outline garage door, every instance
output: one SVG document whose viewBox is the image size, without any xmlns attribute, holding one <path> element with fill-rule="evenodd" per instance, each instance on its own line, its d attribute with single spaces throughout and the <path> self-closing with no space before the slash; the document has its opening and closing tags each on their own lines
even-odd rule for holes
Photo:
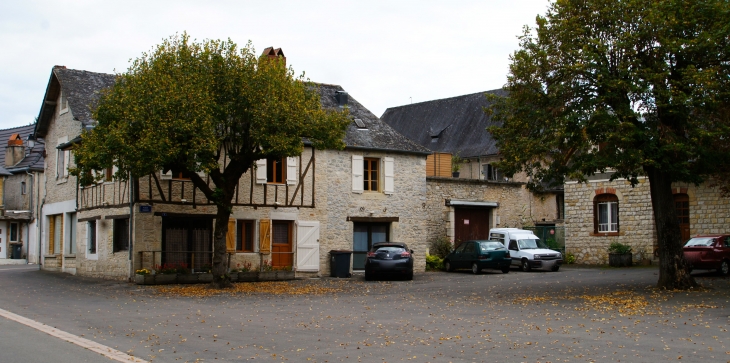
<svg viewBox="0 0 730 363">
<path fill-rule="evenodd" d="M 478 239 L 488 239 L 490 214 L 491 208 L 456 208 L 455 213 L 455 233 L 456 241 L 462 241 Z"/>
</svg>

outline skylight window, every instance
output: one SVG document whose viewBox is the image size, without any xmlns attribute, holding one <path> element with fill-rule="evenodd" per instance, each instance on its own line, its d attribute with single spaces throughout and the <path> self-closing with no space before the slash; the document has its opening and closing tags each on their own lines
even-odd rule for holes
<svg viewBox="0 0 730 363">
<path fill-rule="evenodd" d="M 357 127 L 361 129 L 366 129 L 367 127 L 364 122 L 360 119 L 359 118 L 355 118 L 354 121 Z"/>
</svg>

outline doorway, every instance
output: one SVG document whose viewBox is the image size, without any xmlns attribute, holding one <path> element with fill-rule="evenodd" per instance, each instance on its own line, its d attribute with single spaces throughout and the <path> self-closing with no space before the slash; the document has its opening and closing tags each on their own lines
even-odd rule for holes
<svg viewBox="0 0 730 363">
<path fill-rule="evenodd" d="M 280 268 L 283 267 L 293 267 L 292 239 L 292 221 L 272 221 L 272 266 Z"/>
<path fill-rule="evenodd" d="M 353 246 L 353 270 L 364 270 L 365 266 L 365 261 L 367 253 L 371 248 L 373 243 L 390 241 L 389 237 L 390 223 L 375 223 L 357 222 L 354 223 Z"/>
<path fill-rule="evenodd" d="M 455 227 L 454 225 L 455 244 L 457 245 L 464 241 L 470 240 L 489 239 L 490 217 L 490 208 L 455 208 Z"/>
<path fill-rule="evenodd" d="M 184 265 L 191 269 L 199 270 L 212 267 L 212 218 L 188 217 L 163 217 L 162 254 L 161 263 L 165 264 Z"/>
</svg>

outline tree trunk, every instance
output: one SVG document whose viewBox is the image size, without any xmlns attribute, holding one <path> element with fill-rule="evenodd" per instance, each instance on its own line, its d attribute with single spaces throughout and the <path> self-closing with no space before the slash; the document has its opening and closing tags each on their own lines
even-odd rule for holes
<svg viewBox="0 0 730 363">
<path fill-rule="evenodd" d="M 213 247 L 213 263 L 212 270 L 213 280 L 210 285 L 213 288 L 227 288 L 232 286 L 228 272 L 228 262 L 226 258 L 227 247 L 226 244 L 226 236 L 228 228 L 228 222 L 231 212 L 229 207 L 218 205 L 216 214 Z"/>
<path fill-rule="evenodd" d="M 653 167 L 645 167 L 644 169 L 649 179 L 652 205 L 659 249 L 659 262 L 660 272 L 657 287 L 665 289 L 689 289 L 697 287 L 697 283 L 689 273 L 688 267 L 683 255 L 683 249 L 671 186 L 671 177 L 668 172 L 659 170 Z"/>
</svg>

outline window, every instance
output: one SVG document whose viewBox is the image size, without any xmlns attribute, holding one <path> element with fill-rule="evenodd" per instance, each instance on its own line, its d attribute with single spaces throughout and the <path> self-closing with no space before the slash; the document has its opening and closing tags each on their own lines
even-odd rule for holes
<svg viewBox="0 0 730 363">
<path fill-rule="evenodd" d="M 564 217 L 564 195 L 562 194 L 557 194 L 556 197 L 556 219 L 563 219 Z"/>
<path fill-rule="evenodd" d="M 57 152 L 57 172 L 56 176 L 58 180 L 58 178 L 62 178 L 65 176 L 65 172 L 66 168 L 65 169 L 66 151 L 64 150 L 58 149 Z"/>
<path fill-rule="evenodd" d="M 484 179 L 487 180 L 498 181 L 502 180 L 502 175 L 500 171 L 495 167 L 491 164 L 483 164 L 482 167 L 482 174 L 484 175 Z"/>
<path fill-rule="evenodd" d="M 253 234 L 254 225 L 253 221 L 243 220 L 238 220 L 237 223 L 236 250 L 238 252 L 254 252 L 254 232 Z"/>
<path fill-rule="evenodd" d="M 96 254 L 96 250 L 97 246 L 96 241 L 96 220 L 92 220 L 87 222 L 87 242 L 88 250 L 90 254 Z"/>
<path fill-rule="evenodd" d="M 12 222 L 10 223 L 9 234 L 9 241 L 12 242 L 16 242 L 18 241 L 19 227 L 18 223 Z"/>
<path fill-rule="evenodd" d="M 266 171 L 267 173 L 267 183 L 284 184 L 286 181 L 286 158 L 266 158 L 267 167 Z"/>
<path fill-rule="evenodd" d="M 129 247 L 129 218 L 122 218 L 118 219 L 113 219 L 113 252 L 126 251 Z"/>
<path fill-rule="evenodd" d="M 618 209 L 618 198 L 612 194 L 599 194 L 594 199 L 594 233 L 617 233 L 619 230 L 619 222 L 618 218 L 619 214 Z"/>
<path fill-rule="evenodd" d="M 111 167 L 109 167 L 104 170 L 104 182 L 109 182 L 113 181 L 113 168 Z"/>
<path fill-rule="evenodd" d="M 66 92 L 63 90 L 61 90 L 60 99 L 59 110 L 59 114 L 62 114 L 68 111 L 68 100 Z"/>
<path fill-rule="evenodd" d="M 60 253 L 60 248 L 62 243 L 63 229 L 63 215 L 61 214 L 49 216 L 49 235 L 48 254 L 56 254 Z"/>
<path fill-rule="evenodd" d="M 378 171 L 379 159 L 369 158 L 364 158 L 364 191 L 378 191 Z"/>
<path fill-rule="evenodd" d="M 68 254 L 76 254 L 76 233 L 77 217 L 76 213 L 68 213 L 69 219 L 69 241 L 67 249 Z"/>
<path fill-rule="evenodd" d="M 27 194 L 26 187 L 26 183 L 27 182 L 23 181 L 21 183 L 21 193 L 22 195 L 26 195 Z"/>
</svg>

